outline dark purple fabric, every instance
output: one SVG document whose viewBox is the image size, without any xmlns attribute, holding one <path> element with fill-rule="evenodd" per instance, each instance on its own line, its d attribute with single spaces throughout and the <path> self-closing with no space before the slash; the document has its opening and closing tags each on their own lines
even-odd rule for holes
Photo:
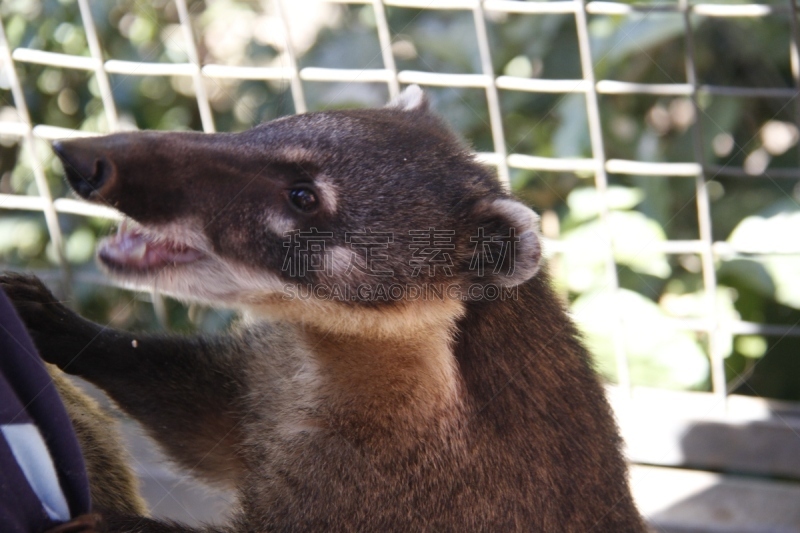
<svg viewBox="0 0 800 533">
<path fill-rule="evenodd" d="M 25 476 L 17 466 L 16 461 L 5 439 L 0 434 L 0 530 L 4 533 L 27 533 L 41 531 L 54 525 L 41 505 L 37 496 L 28 484 Z M 13 394 L 13 390 L 2 374 L 0 374 L 0 408 L 3 412 L 1 420 L 5 423 L 5 417 L 6 413 L 21 412 L 23 416 L 15 417 L 23 422 L 29 420 L 18 398 Z"/>
<path fill-rule="evenodd" d="M 81 451 L 64 407 L 46 370 L 27 332 L 6 295 L 0 289 L 0 424 L 19 424 L 33 421 L 37 425 L 51 455 L 72 517 L 90 512 L 90 501 L 88 481 Z M 52 526 L 38 499 L 28 485 L 5 441 L 0 433 L 0 518 L 0 532 L 36 533 Z"/>
</svg>

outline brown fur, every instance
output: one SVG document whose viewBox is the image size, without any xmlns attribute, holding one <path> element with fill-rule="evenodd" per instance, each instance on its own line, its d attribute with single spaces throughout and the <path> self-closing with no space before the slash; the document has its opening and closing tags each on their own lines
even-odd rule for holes
<svg viewBox="0 0 800 533">
<path fill-rule="evenodd" d="M 56 367 L 48 364 L 46 367 L 61 398 L 81 446 L 89 480 L 93 508 L 97 511 L 103 513 L 130 515 L 145 515 L 147 507 L 139 492 L 138 480 L 130 466 L 130 459 L 121 441 L 121 437 L 117 421 L 100 407 L 98 403 L 77 387 Z"/>
<path fill-rule="evenodd" d="M 175 461 L 201 478 L 238 489 L 240 506 L 229 525 L 205 530 L 236 532 L 287 531 L 442 531 L 639 532 L 645 529 L 630 495 L 619 438 L 610 409 L 573 325 L 550 287 L 547 272 L 540 268 L 541 248 L 536 214 L 512 198 L 427 107 L 424 97 L 412 89 L 392 108 L 308 114 L 285 118 L 239 134 L 132 133 L 57 144 L 72 186 L 84 197 L 112 205 L 141 224 L 148 250 L 161 250 L 171 259 L 154 268 L 142 267 L 131 229 L 101 247 L 100 262 L 119 280 L 135 286 L 156 287 L 179 298 L 235 306 L 244 318 L 230 334 L 213 337 L 144 336 L 100 328 L 59 306 L 37 279 L 11 276 L 1 280 L 46 359 L 100 386 L 157 439 Z M 512 289 L 513 298 L 491 299 L 464 293 L 430 301 L 300 298 L 295 291 L 306 284 L 331 289 L 340 284 L 380 291 L 387 283 Z M 347 233 L 370 229 L 391 232 L 394 241 L 375 266 L 394 270 L 390 280 L 347 268 Z M 287 254 L 283 230 L 329 231 L 334 265 L 325 271 L 293 271 L 303 257 Z M 431 228 L 452 230 L 451 271 L 415 271 L 412 231 Z M 110 531 L 178 532 L 195 530 L 140 517 L 108 515 Z M 472 235 L 485 230 L 496 268 L 481 274 L 471 267 Z M 289 204 L 297 187 L 312 188 L 320 206 L 302 212 Z M 177 247 L 194 249 L 200 258 L 185 262 L 169 252 Z M 499 253 L 515 241 L 517 254 L 508 258 Z"/>
</svg>

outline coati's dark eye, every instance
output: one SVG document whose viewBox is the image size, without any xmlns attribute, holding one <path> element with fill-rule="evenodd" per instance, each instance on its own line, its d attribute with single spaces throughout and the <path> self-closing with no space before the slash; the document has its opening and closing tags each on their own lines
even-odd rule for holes
<svg viewBox="0 0 800 533">
<path fill-rule="evenodd" d="M 319 202 L 315 193 L 310 189 L 306 187 L 300 187 L 289 190 L 289 199 L 291 203 L 295 208 L 304 213 L 309 213 L 314 211 L 318 206 Z"/>
</svg>

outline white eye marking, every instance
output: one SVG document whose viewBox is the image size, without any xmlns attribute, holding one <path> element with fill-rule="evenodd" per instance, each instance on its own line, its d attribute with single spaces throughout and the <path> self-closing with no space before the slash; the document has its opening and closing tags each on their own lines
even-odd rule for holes
<svg viewBox="0 0 800 533">
<path fill-rule="evenodd" d="M 273 212 L 267 212 L 262 215 L 263 222 L 272 232 L 280 236 L 284 236 L 288 232 L 297 229 L 294 221 L 280 214 Z"/>
<path fill-rule="evenodd" d="M 335 213 L 337 211 L 338 203 L 338 197 L 335 185 L 329 177 L 323 174 L 320 174 L 315 177 L 314 183 L 321 197 L 320 199 L 323 210 L 331 214 Z"/>
</svg>

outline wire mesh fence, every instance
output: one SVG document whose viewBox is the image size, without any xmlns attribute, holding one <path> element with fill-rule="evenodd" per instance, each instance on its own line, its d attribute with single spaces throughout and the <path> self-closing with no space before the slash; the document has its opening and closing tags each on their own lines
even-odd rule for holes
<svg viewBox="0 0 800 533">
<path fill-rule="evenodd" d="M 52 157 L 40 141 L 130 129 L 119 106 L 119 79 L 130 77 L 177 79 L 193 97 L 203 132 L 217 131 L 211 93 L 222 91 L 229 80 L 287 85 L 293 112 L 302 113 L 310 109 L 307 93 L 315 84 L 342 83 L 348 87 L 383 85 L 388 96 L 396 96 L 405 84 L 481 91 L 488 114 L 489 149 L 479 152 L 479 159 L 496 168 L 499 178 L 509 184 L 515 170 L 537 173 L 574 173 L 593 183 L 606 286 L 614 293 L 620 292 L 616 229 L 610 217 L 614 202 L 609 199 L 611 176 L 634 176 L 661 180 L 682 179 L 694 182 L 694 215 L 698 231 L 695 238 L 673 238 L 636 242 L 637 251 L 700 258 L 697 271 L 701 279 L 703 316 L 670 319 L 680 329 L 702 334 L 710 365 L 709 390 L 722 401 L 733 387 L 726 373 L 727 339 L 732 335 L 757 335 L 775 338 L 800 337 L 796 324 L 742 319 L 722 312 L 717 303 L 719 262 L 739 257 L 793 255 L 799 251 L 793 241 L 752 247 L 714 237 L 710 184 L 721 177 L 751 180 L 800 179 L 800 165 L 768 169 L 708 162 L 703 119 L 708 98 L 773 99 L 794 112 L 794 122 L 800 124 L 800 43 L 795 2 L 738 4 L 696 3 L 686 0 L 655 3 L 640 3 L 570 0 L 542 2 L 509 0 L 331 0 L 303 4 L 305 10 L 324 5 L 360 6 L 370 10 L 380 68 L 344 68 L 335 58 L 323 65 L 302 65 L 302 49 L 291 32 L 294 20 L 288 12 L 298 8 L 286 0 L 266 1 L 260 8 L 271 14 L 269 29 L 275 36 L 279 59 L 266 66 L 218 64 L 201 60 L 202 30 L 196 20 L 213 10 L 213 4 L 178 0 L 158 8 L 175 10 L 183 62 L 129 60 L 113 56 L 100 39 L 91 1 L 76 0 L 89 55 L 39 49 L 12 42 L 7 33 L 9 19 L 0 24 L 0 63 L 3 88 L 10 92 L 4 104 L 15 112 L 0 115 L 0 136 L 18 142 L 32 172 L 36 188 L 34 195 L 0 191 L 0 209 L 43 212 L 60 275 L 68 286 L 75 275 L 98 281 L 99 275 L 72 272 L 65 251 L 64 229 L 59 214 L 118 219 L 114 210 L 54 195 L 44 172 Z M 757 22 L 768 18 L 786 21 L 789 37 L 783 45 L 789 51 L 792 85 L 737 86 L 702 82 L 697 69 L 699 19 L 744 19 Z M 681 26 L 683 80 L 656 83 L 599 78 L 591 22 L 606 17 L 647 17 L 653 15 L 675 16 Z M 687 129 L 694 157 L 683 161 L 655 161 L 608 157 L 608 133 L 603 127 L 604 98 L 641 96 L 683 98 L 690 103 L 690 115 L 696 117 Z M 507 118 L 501 102 L 506 92 L 581 96 L 590 146 L 584 156 L 542 155 L 518 150 L 522 143 L 507 141 Z M 393 9 L 468 13 L 472 20 L 471 46 L 477 51 L 477 70 L 459 73 L 403 69 L 397 61 L 399 32 L 391 26 L 387 11 Z M 581 74 L 572 79 L 549 79 L 498 72 L 492 46 L 503 37 L 505 16 L 568 17 L 574 19 L 574 42 Z M 93 132 L 34 122 L 27 100 L 24 71 L 32 65 L 85 72 L 102 106 L 104 120 Z M 623 390 L 631 389 L 632 381 L 625 332 L 630 326 L 616 304 L 611 307 L 616 379 Z M 560 254 L 583 252 L 550 230 L 547 248 L 556 261 Z"/>
</svg>

